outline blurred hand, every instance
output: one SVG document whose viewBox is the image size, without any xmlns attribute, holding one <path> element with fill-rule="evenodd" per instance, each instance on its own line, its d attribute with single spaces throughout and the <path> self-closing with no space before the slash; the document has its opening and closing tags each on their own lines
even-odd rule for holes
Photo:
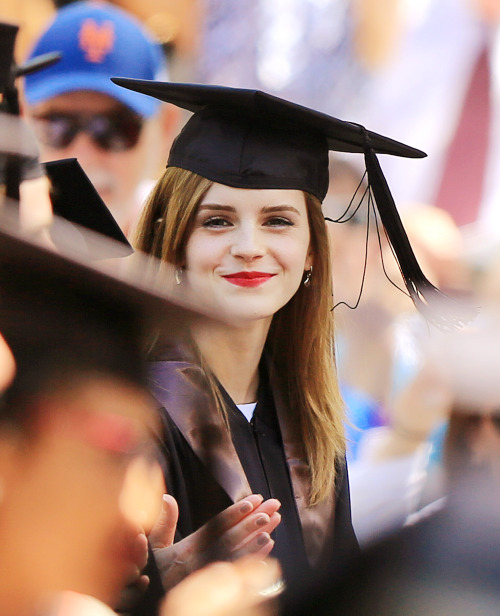
<svg viewBox="0 0 500 616">
<path fill-rule="evenodd" d="M 120 614 L 129 612 L 147 589 L 149 582 L 149 577 L 141 573 L 147 563 L 148 557 L 148 543 L 146 535 L 143 530 L 139 530 L 134 545 L 134 571 L 131 571 L 130 580 L 126 587 L 122 590 L 118 599 L 113 607 L 116 613 Z"/>
<path fill-rule="evenodd" d="M 156 562 L 160 572 L 164 589 L 168 591 L 192 572 L 204 566 L 209 562 L 219 560 L 233 561 L 244 556 L 252 555 L 263 560 L 272 550 L 274 542 L 269 535 L 282 520 L 278 510 L 281 504 L 275 499 L 263 500 L 261 495 L 250 495 L 227 508 L 194 533 L 173 545 L 173 541 L 178 513 L 177 505 L 171 496 L 165 495 L 163 503 L 163 508 L 159 518 L 149 536 L 149 541 L 154 553 Z"/>
<path fill-rule="evenodd" d="M 409 383 L 395 398 L 391 415 L 391 425 L 397 434 L 414 440 L 418 444 L 427 440 L 434 429 L 448 415 L 452 401 L 452 392 L 438 369 L 440 368 L 428 360 L 416 373 Z"/>
<path fill-rule="evenodd" d="M 277 609 L 272 600 L 282 587 L 281 580 L 281 572 L 278 562 L 273 559 L 261 560 L 253 556 L 249 556 L 230 563 L 214 563 L 192 574 L 168 593 L 160 612 L 160 616 L 234 616 L 270 616 L 277 613 Z"/>
</svg>

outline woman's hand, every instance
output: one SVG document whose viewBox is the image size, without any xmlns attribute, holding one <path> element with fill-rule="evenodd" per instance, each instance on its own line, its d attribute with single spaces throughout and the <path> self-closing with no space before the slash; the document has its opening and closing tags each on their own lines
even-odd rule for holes
<svg viewBox="0 0 500 616">
<path fill-rule="evenodd" d="M 274 542 L 270 535 L 282 519 L 278 511 L 280 504 L 276 499 L 263 500 L 261 495 L 250 495 L 232 505 L 216 516 L 197 531 L 177 543 L 173 543 L 178 514 L 177 502 L 170 496 L 165 494 L 161 514 L 149 536 L 149 541 L 154 553 L 156 562 L 160 572 L 164 589 L 167 591 L 191 573 L 212 561 L 221 560 L 232 561 L 244 556 L 253 555 L 262 560 L 273 550 Z"/>
</svg>

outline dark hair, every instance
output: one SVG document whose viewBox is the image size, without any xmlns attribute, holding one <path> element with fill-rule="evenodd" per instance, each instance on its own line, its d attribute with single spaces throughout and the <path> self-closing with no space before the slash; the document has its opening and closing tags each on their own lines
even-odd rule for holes
<svg viewBox="0 0 500 616">
<path fill-rule="evenodd" d="M 30 418 L 31 410 L 37 397 L 62 387 L 84 375 L 100 375 L 146 388 L 144 353 L 142 346 L 142 323 L 133 310 L 128 308 L 125 301 L 121 305 L 114 302 L 110 305 L 101 297 L 76 292 L 71 293 L 65 285 L 58 289 L 48 284 L 45 294 L 34 294 L 30 288 L 24 295 L 18 291 L 18 297 L 4 295 L 0 300 L 0 330 L 12 352 L 16 363 L 16 373 L 14 379 L 1 398 L 0 411 L 0 421 L 9 421 L 21 425 Z"/>
</svg>

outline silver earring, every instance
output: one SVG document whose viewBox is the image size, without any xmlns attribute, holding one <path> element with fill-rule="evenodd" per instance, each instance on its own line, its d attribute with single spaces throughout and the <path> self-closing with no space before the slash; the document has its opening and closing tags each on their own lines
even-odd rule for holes
<svg viewBox="0 0 500 616">
<path fill-rule="evenodd" d="M 182 281 L 183 268 L 181 267 L 176 267 L 175 270 L 174 275 L 175 281 L 177 285 L 180 285 Z"/>
<path fill-rule="evenodd" d="M 306 287 L 310 286 L 313 269 L 311 265 L 310 269 L 305 272 L 305 276 L 303 282 L 304 286 Z"/>
</svg>

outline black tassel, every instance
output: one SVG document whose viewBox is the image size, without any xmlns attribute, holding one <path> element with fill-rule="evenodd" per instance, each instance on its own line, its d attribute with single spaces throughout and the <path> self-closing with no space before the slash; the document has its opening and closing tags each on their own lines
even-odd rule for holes
<svg viewBox="0 0 500 616">
<path fill-rule="evenodd" d="M 464 307 L 448 296 L 444 294 L 427 279 L 420 267 L 415 256 L 379 162 L 372 148 L 367 143 L 364 153 L 369 185 L 377 207 L 378 212 L 408 292 L 415 306 L 429 321 L 441 327 L 452 328 L 463 325 L 473 319 L 477 311 L 473 309 L 464 311 Z"/>
</svg>

